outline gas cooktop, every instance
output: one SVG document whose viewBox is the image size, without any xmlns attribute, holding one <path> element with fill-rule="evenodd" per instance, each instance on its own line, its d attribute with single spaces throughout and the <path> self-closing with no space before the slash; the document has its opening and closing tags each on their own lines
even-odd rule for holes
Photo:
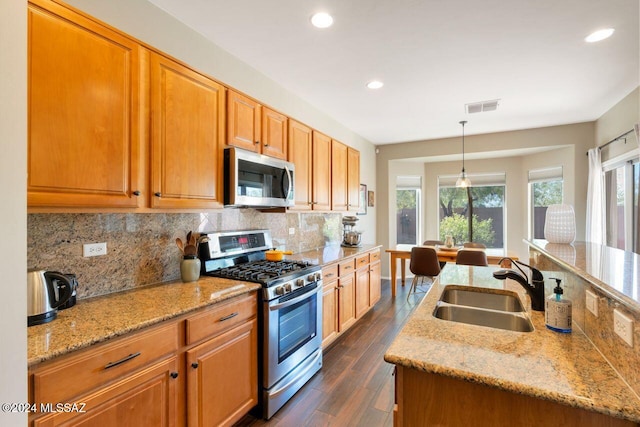
<svg viewBox="0 0 640 427">
<path fill-rule="evenodd" d="M 243 280 L 260 283 L 266 286 L 271 286 L 275 279 L 287 280 L 288 276 L 299 276 L 317 271 L 320 268 L 303 261 L 275 261 L 259 260 L 246 262 L 227 267 L 220 268 L 206 273 L 211 276 Z"/>
</svg>

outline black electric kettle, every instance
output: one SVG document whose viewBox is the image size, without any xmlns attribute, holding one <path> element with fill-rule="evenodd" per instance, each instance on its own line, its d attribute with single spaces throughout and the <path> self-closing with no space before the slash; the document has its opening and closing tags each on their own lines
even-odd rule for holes
<svg viewBox="0 0 640 427">
<path fill-rule="evenodd" d="M 58 272 L 39 270 L 28 271 L 27 278 L 28 327 L 49 322 L 57 317 L 58 307 L 66 303 L 72 295 L 72 282 L 68 277 Z"/>
</svg>

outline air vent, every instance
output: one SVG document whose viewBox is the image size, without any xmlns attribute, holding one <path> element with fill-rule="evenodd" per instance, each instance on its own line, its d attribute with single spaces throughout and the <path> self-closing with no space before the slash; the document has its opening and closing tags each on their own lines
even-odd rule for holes
<svg viewBox="0 0 640 427">
<path fill-rule="evenodd" d="M 496 110 L 500 100 L 499 99 L 493 100 L 470 103 L 465 105 L 466 111 L 469 114 L 484 112 L 492 111 Z"/>
</svg>

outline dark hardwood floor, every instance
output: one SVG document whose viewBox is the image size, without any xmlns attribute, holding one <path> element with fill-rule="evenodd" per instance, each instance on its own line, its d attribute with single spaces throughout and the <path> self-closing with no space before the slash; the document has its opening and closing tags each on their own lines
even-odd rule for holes
<svg viewBox="0 0 640 427">
<path fill-rule="evenodd" d="M 249 415 L 242 419 L 236 426 L 360 426 L 373 427 L 393 425 L 394 388 L 393 383 L 393 365 L 386 363 L 383 359 L 384 353 L 424 294 L 412 295 L 407 303 L 407 295 L 409 284 L 403 287 L 399 286 L 396 298 L 392 301 L 389 280 L 382 280 L 382 299 L 349 330 L 337 340 L 323 355 L 323 368 L 282 408 L 268 421 L 262 420 Z"/>
</svg>

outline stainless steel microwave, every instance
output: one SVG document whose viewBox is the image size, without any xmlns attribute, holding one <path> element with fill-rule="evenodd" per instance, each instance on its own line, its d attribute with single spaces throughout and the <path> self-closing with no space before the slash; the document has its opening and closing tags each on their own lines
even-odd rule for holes
<svg viewBox="0 0 640 427">
<path fill-rule="evenodd" d="M 295 168 L 292 163 L 234 147 L 224 148 L 224 206 L 229 207 L 288 207 L 294 205 L 294 174 Z"/>
</svg>

